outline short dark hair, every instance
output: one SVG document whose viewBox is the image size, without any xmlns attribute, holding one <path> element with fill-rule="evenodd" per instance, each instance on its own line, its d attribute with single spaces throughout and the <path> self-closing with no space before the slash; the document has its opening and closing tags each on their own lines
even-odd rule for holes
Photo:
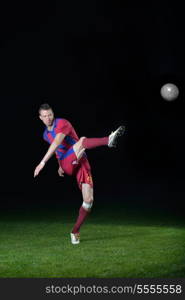
<svg viewBox="0 0 185 300">
<path fill-rule="evenodd" d="M 47 103 L 43 103 L 45 104 L 41 104 L 41 106 L 40 106 L 38 111 L 40 115 L 40 111 L 43 110 L 47 110 L 51 109 L 52 111 L 52 107 Z"/>
</svg>

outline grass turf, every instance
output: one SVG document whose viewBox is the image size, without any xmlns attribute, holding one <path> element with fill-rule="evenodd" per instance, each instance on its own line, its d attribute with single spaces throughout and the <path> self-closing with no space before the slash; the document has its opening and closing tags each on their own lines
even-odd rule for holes
<svg viewBox="0 0 185 300">
<path fill-rule="evenodd" d="M 26 210 L 2 211 L 0 217 L 0 277 L 7 278 L 48 278 L 75 277 L 112 278 L 116 277 L 139 278 L 149 277 L 168 278 L 180 278 L 185 277 L 185 223 L 183 219 L 168 213 L 147 212 L 135 211 L 122 206 L 115 208 L 109 207 L 105 209 L 100 207 L 94 209 L 91 216 L 86 222 L 81 230 L 81 242 L 78 246 L 70 244 L 69 234 L 75 220 L 78 209 L 65 208 L 45 210 Z"/>
</svg>

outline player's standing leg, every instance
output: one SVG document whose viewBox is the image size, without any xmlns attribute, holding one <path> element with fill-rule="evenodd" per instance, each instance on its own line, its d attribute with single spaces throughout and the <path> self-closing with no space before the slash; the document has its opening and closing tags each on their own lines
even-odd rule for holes
<svg viewBox="0 0 185 300">
<path fill-rule="evenodd" d="M 124 134 L 125 128 L 124 126 L 120 126 L 118 129 L 113 132 L 108 136 L 103 138 L 90 138 L 82 137 L 73 147 L 75 153 L 78 161 L 79 161 L 81 157 L 82 157 L 85 150 L 85 149 L 89 149 L 104 145 L 107 146 L 111 147 L 115 147 L 117 142 L 118 137 Z M 82 183 L 82 189 L 83 203 L 81 207 L 80 208 L 78 217 L 73 229 L 71 233 L 71 240 L 72 244 L 79 244 L 80 240 L 80 228 L 83 223 L 88 215 L 89 215 L 93 202 L 93 187 L 86 183 Z"/>
<path fill-rule="evenodd" d="M 89 214 L 91 210 L 93 203 L 94 200 L 93 195 L 93 189 L 89 184 L 83 183 L 82 184 L 82 193 L 83 201 L 82 205 L 79 210 L 79 214 L 76 222 L 72 230 L 71 235 L 71 240 L 72 244 L 79 244 L 80 240 L 80 228 Z"/>
</svg>

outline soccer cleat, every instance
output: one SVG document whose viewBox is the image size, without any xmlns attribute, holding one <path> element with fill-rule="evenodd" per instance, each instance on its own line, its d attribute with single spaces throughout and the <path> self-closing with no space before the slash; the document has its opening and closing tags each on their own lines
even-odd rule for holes
<svg viewBox="0 0 185 300">
<path fill-rule="evenodd" d="M 79 244 L 80 242 L 80 233 L 70 233 L 71 239 L 71 243 L 74 244 Z"/>
<path fill-rule="evenodd" d="M 121 127 L 117 127 L 119 128 L 113 132 L 109 135 L 108 146 L 111 147 L 116 147 L 117 143 L 118 137 L 123 135 L 125 131 L 125 126 L 119 126 Z"/>
</svg>

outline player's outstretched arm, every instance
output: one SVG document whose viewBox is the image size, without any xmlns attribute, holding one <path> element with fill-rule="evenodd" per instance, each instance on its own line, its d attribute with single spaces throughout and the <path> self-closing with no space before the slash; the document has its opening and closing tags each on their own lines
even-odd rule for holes
<svg viewBox="0 0 185 300">
<path fill-rule="evenodd" d="M 62 142 L 65 137 L 65 134 L 61 133 L 58 133 L 50 146 L 47 152 L 39 164 L 35 169 L 34 174 L 34 176 L 35 178 L 44 167 L 46 163 L 51 157 L 55 152 L 58 147 Z"/>
</svg>

